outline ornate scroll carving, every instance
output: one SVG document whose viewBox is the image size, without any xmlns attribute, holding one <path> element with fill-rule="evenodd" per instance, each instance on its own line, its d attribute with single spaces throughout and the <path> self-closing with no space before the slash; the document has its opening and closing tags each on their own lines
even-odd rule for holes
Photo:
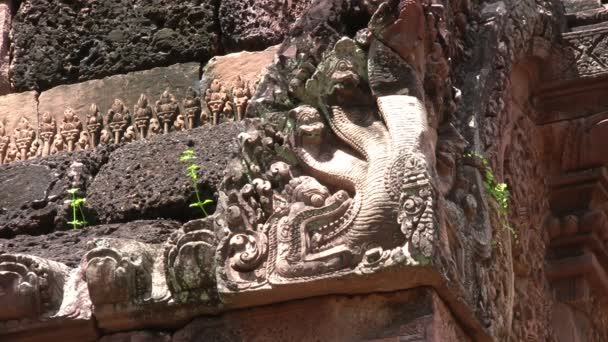
<svg viewBox="0 0 608 342">
<path fill-rule="evenodd" d="M 72 108 L 68 108 L 64 111 L 62 122 L 60 123 L 59 130 L 65 142 L 67 142 L 67 152 L 71 152 L 74 151 L 75 144 L 80 136 L 80 133 L 82 129 L 82 124 L 80 120 Z"/>
<path fill-rule="evenodd" d="M 111 107 L 108 111 L 107 118 L 107 125 L 113 134 L 114 136 L 114 143 L 117 144 L 121 142 L 122 136 L 129 125 L 131 120 L 131 117 L 128 109 L 125 105 L 121 99 L 115 99 Z"/>
<path fill-rule="evenodd" d="M 87 114 L 87 129 L 89 133 L 90 143 L 88 144 L 92 147 L 96 147 L 98 145 L 103 124 L 103 119 L 98 108 L 96 104 L 92 104 L 89 109 L 89 111 Z"/>
<path fill-rule="evenodd" d="M 188 128 L 191 129 L 195 127 L 196 122 L 197 118 L 201 115 L 201 102 L 199 97 L 197 93 L 193 88 L 189 87 L 186 93 L 186 98 L 183 102 L 183 105 L 188 124 Z M 201 120 L 201 125 L 208 123 L 208 120 Z"/>
<path fill-rule="evenodd" d="M 89 250 L 84 258 L 86 260 L 85 277 L 89 291 L 91 300 L 94 305 L 126 303 L 136 303 L 150 297 L 152 286 L 152 273 L 154 258 L 145 245 L 135 241 L 111 239 L 100 239 L 90 243 Z"/>
<path fill-rule="evenodd" d="M 23 117 L 19 121 L 19 122 L 13 134 L 14 142 L 20 153 L 18 158 L 13 157 L 13 160 L 27 160 L 27 153 L 30 149 L 31 145 L 35 138 L 35 131 L 33 127 L 31 127 L 29 120 Z M 14 153 L 14 150 L 9 152 Z M 11 150 L 10 146 L 8 150 Z"/>
<path fill-rule="evenodd" d="M 140 139 L 145 139 L 148 135 L 148 126 L 153 114 L 152 109 L 148 104 L 148 99 L 146 95 L 141 94 L 139 99 L 134 109 L 134 124 L 137 129 L 138 135 Z"/>
<path fill-rule="evenodd" d="M 156 114 L 163 126 L 163 133 L 168 134 L 174 121 L 179 113 L 179 106 L 176 100 L 174 95 L 167 90 L 163 92 L 163 93 L 158 101 L 157 101 L 155 106 Z"/>
<path fill-rule="evenodd" d="M 58 311 L 63 298 L 63 288 L 69 271 L 68 267 L 62 264 L 27 255 L 0 254 L 0 304 L 3 308 L 0 312 L 0 321 L 28 318 L 36 318 L 42 315 L 48 316 Z"/>
</svg>

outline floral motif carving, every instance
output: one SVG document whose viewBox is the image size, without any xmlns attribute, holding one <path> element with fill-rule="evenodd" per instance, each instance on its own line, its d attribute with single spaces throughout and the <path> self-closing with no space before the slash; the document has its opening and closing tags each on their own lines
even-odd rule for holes
<svg viewBox="0 0 608 342">
<path fill-rule="evenodd" d="M 75 145 L 80 136 L 80 133 L 82 129 L 82 124 L 80 120 L 72 108 L 67 108 L 63 114 L 63 118 L 61 122 L 59 127 L 59 131 L 67 145 L 67 152 L 71 152 L 74 151 Z"/>
<path fill-rule="evenodd" d="M 167 90 L 165 90 L 161 95 L 160 99 L 157 101 L 155 106 L 156 114 L 160 122 L 162 122 L 163 128 L 163 133 L 168 134 L 172 126 L 174 121 L 179 113 L 179 106 L 176 99 L 174 95 Z"/>
<path fill-rule="evenodd" d="M 131 117 L 130 113 L 128 109 L 125 105 L 123 101 L 119 99 L 115 99 L 111 107 L 108 111 L 107 118 L 107 125 L 113 134 L 114 136 L 114 143 L 117 144 L 121 142 L 122 136 L 129 125 L 130 125 Z"/>
<path fill-rule="evenodd" d="M 96 104 L 92 104 L 89 109 L 89 111 L 87 114 L 87 129 L 89 133 L 90 143 L 88 144 L 92 147 L 96 147 L 98 145 L 103 124 L 103 118 Z"/>
<path fill-rule="evenodd" d="M 221 84 L 219 80 L 214 79 L 209 87 L 206 91 L 205 96 L 205 101 L 208 109 L 211 113 L 213 120 L 213 124 L 216 125 L 220 123 L 221 118 L 231 118 L 233 111 L 232 105 L 229 100 L 229 93 L 227 89 Z M 201 123 L 203 120 L 201 118 Z"/>
<path fill-rule="evenodd" d="M 23 117 L 19 121 L 17 126 L 13 134 L 14 142 L 20 153 L 19 157 L 13 160 L 27 160 L 27 154 L 35 138 L 35 131 L 33 127 L 31 127 L 29 120 Z"/>
<path fill-rule="evenodd" d="M 149 102 L 147 97 L 145 94 L 141 94 L 137 103 L 134 109 L 134 124 L 137 129 L 138 135 L 140 139 L 145 139 L 148 135 L 148 129 L 150 120 L 153 115 L 152 108 L 148 104 Z"/>
<path fill-rule="evenodd" d="M 42 156 L 49 156 L 51 148 L 52 140 L 57 131 L 57 127 L 56 122 L 49 112 L 42 113 L 42 116 L 40 126 L 40 137 L 43 142 L 42 152 Z"/>
<path fill-rule="evenodd" d="M 199 97 L 197 93 L 193 88 L 189 87 L 186 93 L 186 97 L 183 104 L 185 115 L 187 119 L 188 125 L 187 129 L 191 129 L 195 127 L 196 120 L 198 119 L 201 114 L 201 102 Z M 207 123 L 207 119 L 206 121 L 201 120 L 200 124 L 203 125 Z"/>
<path fill-rule="evenodd" d="M 236 112 L 236 120 L 240 121 L 244 119 L 248 104 L 249 100 L 251 96 L 248 83 L 242 80 L 241 76 L 237 76 L 236 80 L 234 82 L 232 90 L 232 101 L 234 105 Z"/>
</svg>

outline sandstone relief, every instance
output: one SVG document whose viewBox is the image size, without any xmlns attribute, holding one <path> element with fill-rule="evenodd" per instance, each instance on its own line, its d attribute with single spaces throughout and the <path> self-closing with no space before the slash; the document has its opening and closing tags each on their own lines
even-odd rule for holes
<svg viewBox="0 0 608 342">
<path fill-rule="evenodd" d="M 38 132 L 34 127 L 36 123 L 23 116 L 12 131 L 8 130 L 4 121 L 0 122 L 0 165 L 18 161 L 94 148 L 100 144 L 117 144 L 146 139 L 155 135 L 187 130 L 206 124 L 217 124 L 229 120 L 234 120 L 233 109 L 238 120 L 243 120 L 251 94 L 250 85 L 237 78 L 232 87 L 228 90 L 216 82 L 218 92 L 209 91 L 202 102 L 194 88 L 188 88 L 182 102 L 183 114 L 181 110 L 177 98 L 166 89 L 152 107 L 146 94 L 141 94 L 131 113 L 124 101 L 116 98 L 105 115 L 102 115 L 97 104 L 91 104 L 87 113 L 78 113 L 70 107 L 66 108 L 62 116 L 56 117 L 53 113 L 45 112 L 41 114 Z M 202 110 L 203 102 L 207 108 Z"/>
</svg>

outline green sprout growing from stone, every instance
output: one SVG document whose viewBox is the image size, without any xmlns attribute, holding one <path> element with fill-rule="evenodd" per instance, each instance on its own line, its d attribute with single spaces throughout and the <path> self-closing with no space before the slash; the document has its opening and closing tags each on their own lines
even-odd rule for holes
<svg viewBox="0 0 608 342">
<path fill-rule="evenodd" d="M 85 217 L 83 207 L 86 202 L 86 198 L 80 198 L 76 195 L 80 190 L 77 188 L 71 188 L 66 191 L 71 195 L 71 199 L 65 201 L 65 203 L 70 204 L 72 211 L 72 221 L 68 222 L 69 225 L 72 225 L 73 229 L 76 229 L 80 227 L 84 227 L 87 223 Z"/>
<path fill-rule="evenodd" d="M 196 160 L 195 151 L 192 149 L 186 149 L 179 158 L 181 162 L 187 162 L 186 175 L 191 179 L 197 201 L 194 203 L 190 204 L 190 208 L 198 207 L 202 210 L 205 217 L 209 216 L 205 209 L 205 205 L 213 203 L 213 201 L 209 199 L 201 200 L 200 194 L 198 188 L 198 171 L 201 167 L 194 162 Z"/>
</svg>

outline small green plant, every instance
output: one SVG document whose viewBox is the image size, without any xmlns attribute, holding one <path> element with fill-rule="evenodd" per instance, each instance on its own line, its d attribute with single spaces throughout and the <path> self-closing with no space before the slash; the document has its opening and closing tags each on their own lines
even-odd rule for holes
<svg viewBox="0 0 608 342">
<path fill-rule="evenodd" d="M 85 217 L 83 207 L 86 202 L 86 198 L 78 198 L 77 193 L 81 190 L 77 188 L 72 188 L 67 190 L 71 197 L 71 199 L 67 200 L 66 199 L 66 203 L 70 204 L 72 211 L 72 221 L 68 222 L 68 224 L 72 225 L 73 229 L 76 229 L 80 227 L 84 227 L 87 223 Z"/>
<path fill-rule="evenodd" d="M 509 191 L 506 183 L 497 181 L 487 158 L 477 153 L 473 152 L 465 154 L 465 157 L 471 158 L 475 158 L 481 161 L 484 169 L 484 187 L 486 191 L 497 203 L 502 225 L 508 230 L 517 242 L 517 233 L 507 222 L 509 199 Z"/>
<path fill-rule="evenodd" d="M 196 160 L 195 151 L 191 149 L 186 149 L 181 155 L 179 159 L 182 162 L 186 162 L 189 164 L 186 168 L 186 175 L 191 179 L 197 201 L 194 203 L 190 204 L 190 207 L 199 207 L 202 211 L 205 217 L 209 216 L 205 209 L 205 205 L 213 203 L 213 201 L 209 199 L 201 200 L 198 188 L 198 171 L 201 167 L 194 162 Z"/>
</svg>

